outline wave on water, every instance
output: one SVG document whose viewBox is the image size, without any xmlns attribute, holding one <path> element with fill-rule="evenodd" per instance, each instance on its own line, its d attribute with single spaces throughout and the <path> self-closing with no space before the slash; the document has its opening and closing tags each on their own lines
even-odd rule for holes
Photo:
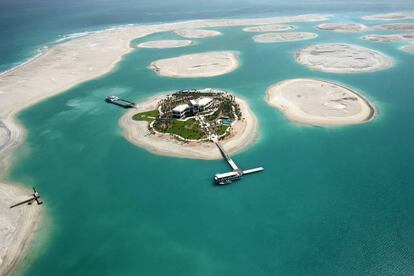
<svg viewBox="0 0 414 276">
<path fill-rule="evenodd" d="M 5 71 L 0 72 L 0 76 L 4 75 L 17 69 L 33 61 L 39 57 L 48 50 L 49 47 L 47 46 L 42 46 L 42 47 L 36 50 L 36 54 L 22 62 L 19 62 L 13 63 L 10 69 L 6 69 Z"/>
<path fill-rule="evenodd" d="M 60 35 L 58 39 L 54 41 L 54 44 L 56 44 L 71 40 L 77 38 L 85 36 L 92 34 L 102 33 L 102 32 L 120 29 L 136 25 L 134 24 L 124 24 L 122 25 L 114 26 L 107 28 L 106 28 L 99 30 L 92 31 L 88 31 L 73 33 L 65 35 Z"/>
</svg>

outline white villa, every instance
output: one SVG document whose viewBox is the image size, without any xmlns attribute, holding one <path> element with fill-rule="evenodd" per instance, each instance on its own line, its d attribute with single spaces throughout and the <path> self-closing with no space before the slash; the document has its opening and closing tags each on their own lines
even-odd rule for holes
<svg viewBox="0 0 414 276">
<path fill-rule="evenodd" d="M 185 118 L 186 116 L 193 115 L 197 114 L 197 113 L 205 111 L 206 109 L 210 107 L 213 102 L 213 99 L 208 97 L 203 97 L 195 100 L 191 100 L 186 104 L 182 104 L 177 106 L 172 110 L 172 114 L 174 118 Z"/>
</svg>

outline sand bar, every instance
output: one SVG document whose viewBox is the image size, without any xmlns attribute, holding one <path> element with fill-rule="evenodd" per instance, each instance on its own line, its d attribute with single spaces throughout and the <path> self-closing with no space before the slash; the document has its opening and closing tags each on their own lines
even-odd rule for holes
<svg viewBox="0 0 414 276">
<path fill-rule="evenodd" d="M 414 31 L 414 23 L 392 23 L 390 24 L 385 24 L 374 26 L 373 28 L 377 30 L 386 30 L 405 31 Z"/>
<path fill-rule="evenodd" d="M 409 33 L 407 34 L 388 34 L 390 35 L 374 34 L 368 35 L 361 37 L 362 39 L 375 42 L 384 42 L 386 43 L 391 42 L 406 41 L 410 41 L 414 40 L 414 33 Z"/>
<path fill-rule="evenodd" d="M 222 34 L 221 33 L 217 31 L 212 30 L 194 29 L 180 29 L 182 30 L 178 30 L 174 31 L 176 34 L 182 37 L 187 38 L 205 38 L 217 36 Z"/>
<path fill-rule="evenodd" d="M 254 41 L 258 43 L 273 43 L 288 42 L 305 40 L 312 39 L 317 37 L 317 34 L 308 32 L 285 32 L 283 33 L 267 33 L 256 35 L 253 38 Z"/>
<path fill-rule="evenodd" d="M 42 206 L 38 206 L 37 204 L 28 205 L 24 205 L 10 209 L 10 206 L 21 201 L 28 199 L 31 193 L 31 190 L 14 185 L 1 184 L 0 187 L 0 275 L 8 275 L 12 270 L 16 263 L 22 260 L 23 255 L 19 253 L 27 249 L 30 243 L 29 241 L 32 237 L 32 233 L 36 230 L 40 216 Z"/>
<path fill-rule="evenodd" d="M 397 13 L 390 13 L 371 15 L 367 16 L 363 16 L 362 19 L 367 20 L 398 20 L 413 19 L 414 17 L 414 12 L 399 12 Z"/>
<path fill-rule="evenodd" d="M 402 50 L 407 52 L 410 53 L 414 54 L 414 45 L 407 45 L 409 46 L 405 46 L 401 48 Z"/>
<path fill-rule="evenodd" d="M 175 48 L 188 46 L 192 44 L 192 41 L 190 40 L 158 40 L 154 41 L 151 41 L 145 42 L 138 44 L 138 47 L 141 48 L 153 48 L 158 49 L 171 48 Z"/>
<path fill-rule="evenodd" d="M 336 73 L 348 73 L 369 72 L 373 71 L 384 70 L 391 67 L 393 63 L 392 59 L 379 52 L 366 48 L 354 45 L 346 44 L 319 44 L 317 45 L 313 45 L 302 49 L 297 52 L 295 56 L 297 62 L 313 70 Z"/>
<path fill-rule="evenodd" d="M 217 76 L 231 72 L 238 68 L 239 64 L 237 56 L 235 52 L 225 51 L 219 52 L 209 52 L 185 55 L 172 58 L 163 59 L 152 62 L 148 67 L 161 76 L 171 77 L 186 78 L 209 77 Z"/>
<path fill-rule="evenodd" d="M 268 24 L 323 21 L 328 19 L 328 15 L 320 14 L 310 14 L 306 15 L 252 19 L 227 19 L 199 20 L 151 25 L 134 25 L 92 33 L 84 36 L 65 41 L 44 51 L 37 57 L 31 61 L 0 74 L 0 177 L 11 164 L 11 149 L 23 141 L 24 137 L 24 130 L 15 119 L 15 115 L 22 110 L 49 97 L 59 94 L 81 83 L 98 77 L 110 72 L 122 57 L 132 51 L 131 42 L 135 39 L 156 33 L 172 31 L 181 29 L 207 28 L 233 26 L 242 26 Z M 7 251 L 6 257 L 12 259 L 21 256 L 21 252 Z M 28 236 L 19 236 L 18 240 L 24 240 Z M 2 197 L 0 201 L 9 200 Z"/>
<path fill-rule="evenodd" d="M 353 23 L 324 23 L 317 25 L 316 28 L 323 30 L 333 31 L 338 32 L 362 32 L 367 30 L 368 28 L 367 26 L 363 24 Z"/>
<path fill-rule="evenodd" d="M 289 120 L 300 123 L 305 124 L 321 126 L 333 126 L 363 123 L 369 121 L 374 115 L 374 108 L 363 98 L 354 91 L 343 86 L 329 82 L 311 79 L 292 79 L 283 81 L 269 87 L 266 94 L 266 100 L 269 104 L 278 108 Z"/>
<path fill-rule="evenodd" d="M 165 97 L 165 95 L 161 95 L 146 100 L 142 102 L 137 103 L 137 109 L 130 109 L 120 118 L 119 123 L 127 140 L 133 144 L 145 149 L 155 154 L 169 156 L 194 159 L 204 159 L 209 160 L 222 158 L 217 146 L 211 142 L 181 142 L 169 134 L 149 134 L 147 122 L 133 120 L 132 116 L 137 113 L 156 109 L 158 101 Z M 230 155 L 241 151 L 253 143 L 257 135 L 258 123 L 256 117 L 248 105 L 247 102 L 237 97 L 236 101 L 239 105 L 243 118 L 235 123 L 232 133 L 221 141 L 223 146 Z"/>
<path fill-rule="evenodd" d="M 248 32 L 273 32 L 290 30 L 295 29 L 295 27 L 291 25 L 273 24 L 269 25 L 267 25 L 255 26 L 243 28 L 243 31 Z"/>
</svg>

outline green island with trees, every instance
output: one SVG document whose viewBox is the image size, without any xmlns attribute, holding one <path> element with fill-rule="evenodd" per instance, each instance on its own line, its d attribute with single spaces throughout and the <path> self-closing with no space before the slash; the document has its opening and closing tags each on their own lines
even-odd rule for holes
<svg viewBox="0 0 414 276">
<path fill-rule="evenodd" d="M 138 121 L 144 121 L 148 122 L 148 129 L 153 133 L 160 133 L 171 134 L 180 140 L 207 140 L 211 134 L 216 135 L 220 140 L 230 134 L 232 124 L 241 118 L 242 114 L 234 96 L 227 92 L 215 89 L 207 89 L 199 90 L 193 89 L 191 90 L 181 90 L 166 96 L 157 103 L 157 108 L 153 110 L 137 113 L 132 116 L 132 119 Z"/>
</svg>

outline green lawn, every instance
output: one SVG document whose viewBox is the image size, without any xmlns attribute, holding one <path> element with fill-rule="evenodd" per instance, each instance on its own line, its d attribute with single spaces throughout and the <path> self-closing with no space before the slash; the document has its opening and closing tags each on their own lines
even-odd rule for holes
<svg viewBox="0 0 414 276">
<path fill-rule="evenodd" d="M 144 121 L 151 122 L 155 120 L 159 114 L 158 110 L 153 110 L 151 111 L 143 112 L 133 115 L 133 120 L 140 121 Z"/>
<path fill-rule="evenodd" d="M 189 119 L 185 121 L 173 120 L 172 119 L 172 124 L 165 132 L 173 134 L 176 134 L 186 139 L 200 139 L 204 137 L 205 135 L 204 131 L 200 127 L 198 122 L 194 119 Z"/>
<path fill-rule="evenodd" d="M 225 133 L 229 126 L 223 125 L 218 125 L 220 126 L 216 126 L 214 129 L 214 131 L 215 131 L 217 135 L 221 135 Z"/>
</svg>

